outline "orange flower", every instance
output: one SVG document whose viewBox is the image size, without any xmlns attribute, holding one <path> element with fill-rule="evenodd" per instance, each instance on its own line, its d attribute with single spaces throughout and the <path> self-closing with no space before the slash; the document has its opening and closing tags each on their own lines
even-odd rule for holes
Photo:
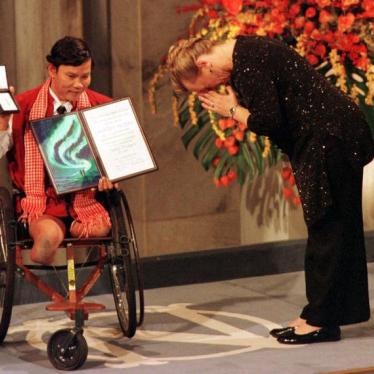
<svg viewBox="0 0 374 374">
<path fill-rule="evenodd" d="M 234 119 L 230 118 L 227 118 L 225 119 L 226 121 L 226 126 L 227 128 L 231 128 L 235 126 L 234 125 L 236 124 L 236 122 Z"/>
<path fill-rule="evenodd" d="M 224 6 L 228 13 L 235 16 L 236 15 L 242 10 L 243 2 L 243 0 L 222 0 L 222 5 Z"/>
<path fill-rule="evenodd" d="M 244 138 L 244 134 L 245 135 L 243 131 L 237 130 L 233 132 L 233 134 L 237 141 L 242 142 Z"/>
<path fill-rule="evenodd" d="M 323 8 L 331 5 L 331 0 L 316 0 L 316 5 L 317 3 L 318 7 Z"/>
<path fill-rule="evenodd" d="M 346 14 L 348 15 L 342 15 L 338 17 L 338 29 L 340 32 L 344 32 L 348 30 L 353 24 L 355 20 L 355 16 L 351 13 Z"/>
<path fill-rule="evenodd" d="M 232 156 L 236 155 L 239 151 L 239 147 L 235 145 L 231 146 L 229 146 L 228 149 L 228 153 Z"/>
<path fill-rule="evenodd" d="M 303 27 L 305 23 L 305 18 L 306 17 L 300 16 L 296 18 L 294 24 L 297 29 L 299 29 Z"/>
<path fill-rule="evenodd" d="M 227 123 L 225 118 L 220 118 L 218 121 L 218 125 L 220 128 L 220 129 L 224 131 L 227 127 Z"/>
<path fill-rule="evenodd" d="M 332 21 L 333 19 L 333 17 L 330 12 L 329 12 L 325 10 L 321 10 L 319 16 L 319 22 L 322 24 L 328 23 Z"/>
<path fill-rule="evenodd" d="M 224 142 L 224 146 L 227 148 L 231 147 L 232 146 L 236 143 L 236 141 L 235 137 L 231 135 L 232 136 L 227 137 Z"/>
</svg>

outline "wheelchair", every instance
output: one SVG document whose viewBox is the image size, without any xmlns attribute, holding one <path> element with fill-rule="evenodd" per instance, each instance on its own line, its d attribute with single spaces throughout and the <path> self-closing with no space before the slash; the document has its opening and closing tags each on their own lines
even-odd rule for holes
<svg viewBox="0 0 374 374">
<path fill-rule="evenodd" d="M 40 278 L 34 269 L 57 269 L 51 266 L 37 266 L 24 264 L 22 252 L 32 247 L 32 241 L 29 237 L 23 238 L 20 234 L 20 224 L 15 220 L 13 198 L 7 189 L 0 187 L 0 345 L 4 341 L 10 323 L 14 298 L 15 274 L 20 275 L 27 281 L 34 285 L 52 301 L 45 307 L 49 311 L 64 311 L 74 323 L 74 327 L 57 331 L 50 336 L 47 347 L 48 357 L 52 365 L 59 370 L 75 370 L 79 368 L 85 363 L 88 353 L 87 343 L 83 335 L 84 322 L 88 319 L 89 313 L 105 309 L 104 305 L 96 303 L 89 303 L 83 302 L 83 298 L 87 295 L 104 272 L 104 267 L 108 268 L 112 291 L 120 327 L 124 335 L 129 338 L 134 336 L 137 328 L 143 323 L 144 315 L 144 290 L 141 264 L 130 209 L 124 192 L 120 190 L 114 190 L 104 193 L 102 201 L 109 212 L 112 224 L 112 231 L 107 237 L 93 238 L 65 238 L 60 247 L 64 247 L 66 252 L 66 264 L 62 267 L 66 269 L 67 286 L 62 293 Z M 96 252 L 95 258 L 88 261 L 89 255 L 83 265 L 92 267 L 80 286 L 76 283 L 76 271 L 75 250 L 83 247 Z"/>
</svg>

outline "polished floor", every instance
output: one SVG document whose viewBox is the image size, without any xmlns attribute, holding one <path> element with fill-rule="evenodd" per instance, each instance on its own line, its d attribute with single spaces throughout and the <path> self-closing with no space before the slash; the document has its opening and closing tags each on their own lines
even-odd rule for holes
<svg viewBox="0 0 374 374">
<path fill-rule="evenodd" d="M 298 314 L 304 303 L 304 277 L 302 271 L 277 275 L 244 278 L 225 281 L 146 290 L 146 312 L 144 325 L 138 329 L 135 337 L 129 340 L 121 336 L 111 295 L 103 295 L 92 298 L 107 305 L 107 311 L 89 315 L 84 334 L 89 348 L 89 357 L 79 373 L 110 373 L 147 374 L 182 373 L 197 374 L 246 373 L 263 374 L 366 373 L 374 373 L 374 325 L 372 321 L 342 328 L 343 339 L 339 342 L 308 345 L 292 347 L 279 344 L 268 333 L 269 329 L 279 326 Z M 72 326 L 72 322 L 61 313 L 46 312 L 44 303 L 14 306 L 12 321 L 5 344 L 0 349 L 0 373 L 48 373 L 57 372 L 47 360 L 46 344 L 50 335 L 61 328 Z M 369 264 L 369 276 L 372 304 L 374 308 L 374 264 Z"/>
</svg>

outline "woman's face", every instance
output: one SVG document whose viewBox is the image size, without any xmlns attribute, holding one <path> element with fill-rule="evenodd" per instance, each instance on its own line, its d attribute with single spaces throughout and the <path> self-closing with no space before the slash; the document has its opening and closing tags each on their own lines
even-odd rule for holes
<svg viewBox="0 0 374 374">
<path fill-rule="evenodd" d="M 182 81 L 183 86 L 190 92 L 202 93 L 216 88 L 218 86 L 227 82 L 229 78 L 230 74 L 227 72 L 222 70 L 210 68 L 207 66 L 203 66 L 199 69 L 199 73 L 196 77 L 187 79 Z"/>
</svg>

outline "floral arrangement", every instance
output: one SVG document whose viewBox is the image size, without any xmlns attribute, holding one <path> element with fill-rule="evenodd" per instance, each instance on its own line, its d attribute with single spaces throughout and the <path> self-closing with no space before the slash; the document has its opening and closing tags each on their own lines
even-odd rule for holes
<svg viewBox="0 0 374 374">
<path fill-rule="evenodd" d="M 234 38 L 239 35 L 261 35 L 279 38 L 291 46 L 334 84 L 356 101 L 365 114 L 374 133 L 374 0 L 368 0 L 240 0 L 201 0 L 195 4 L 178 7 L 178 12 L 193 12 L 187 37 L 203 37 L 215 40 L 224 40 Z M 264 172 L 265 168 L 274 165 L 282 159 L 280 152 L 266 137 L 260 137 L 248 130 L 246 125 L 226 118 L 220 118 L 214 113 L 205 111 L 195 95 L 191 94 L 187 98 L 179 99 L 173 97 L 173 108 L 175 120 L 183 130 L 182 141 L 187 149 L 194 139 L 193 153 L 205 169 L 214 169 L 214 181 L 217 186 L 225 186 L 236 179 L 242 184 L 247 177 L 251 179 Z M 296 204 L 301 203 L 294 190 L 294 180 L 291 169 L 286 164 L 282 170 L 282 176 L 285 182 L 284 197 Z M 149 89 L 149 99 L 154 111 L 156 111 L 155 95 L 159 82 L 166 72 L 166 65 L 161 65 L 151 81 Z"/>
</svg>

